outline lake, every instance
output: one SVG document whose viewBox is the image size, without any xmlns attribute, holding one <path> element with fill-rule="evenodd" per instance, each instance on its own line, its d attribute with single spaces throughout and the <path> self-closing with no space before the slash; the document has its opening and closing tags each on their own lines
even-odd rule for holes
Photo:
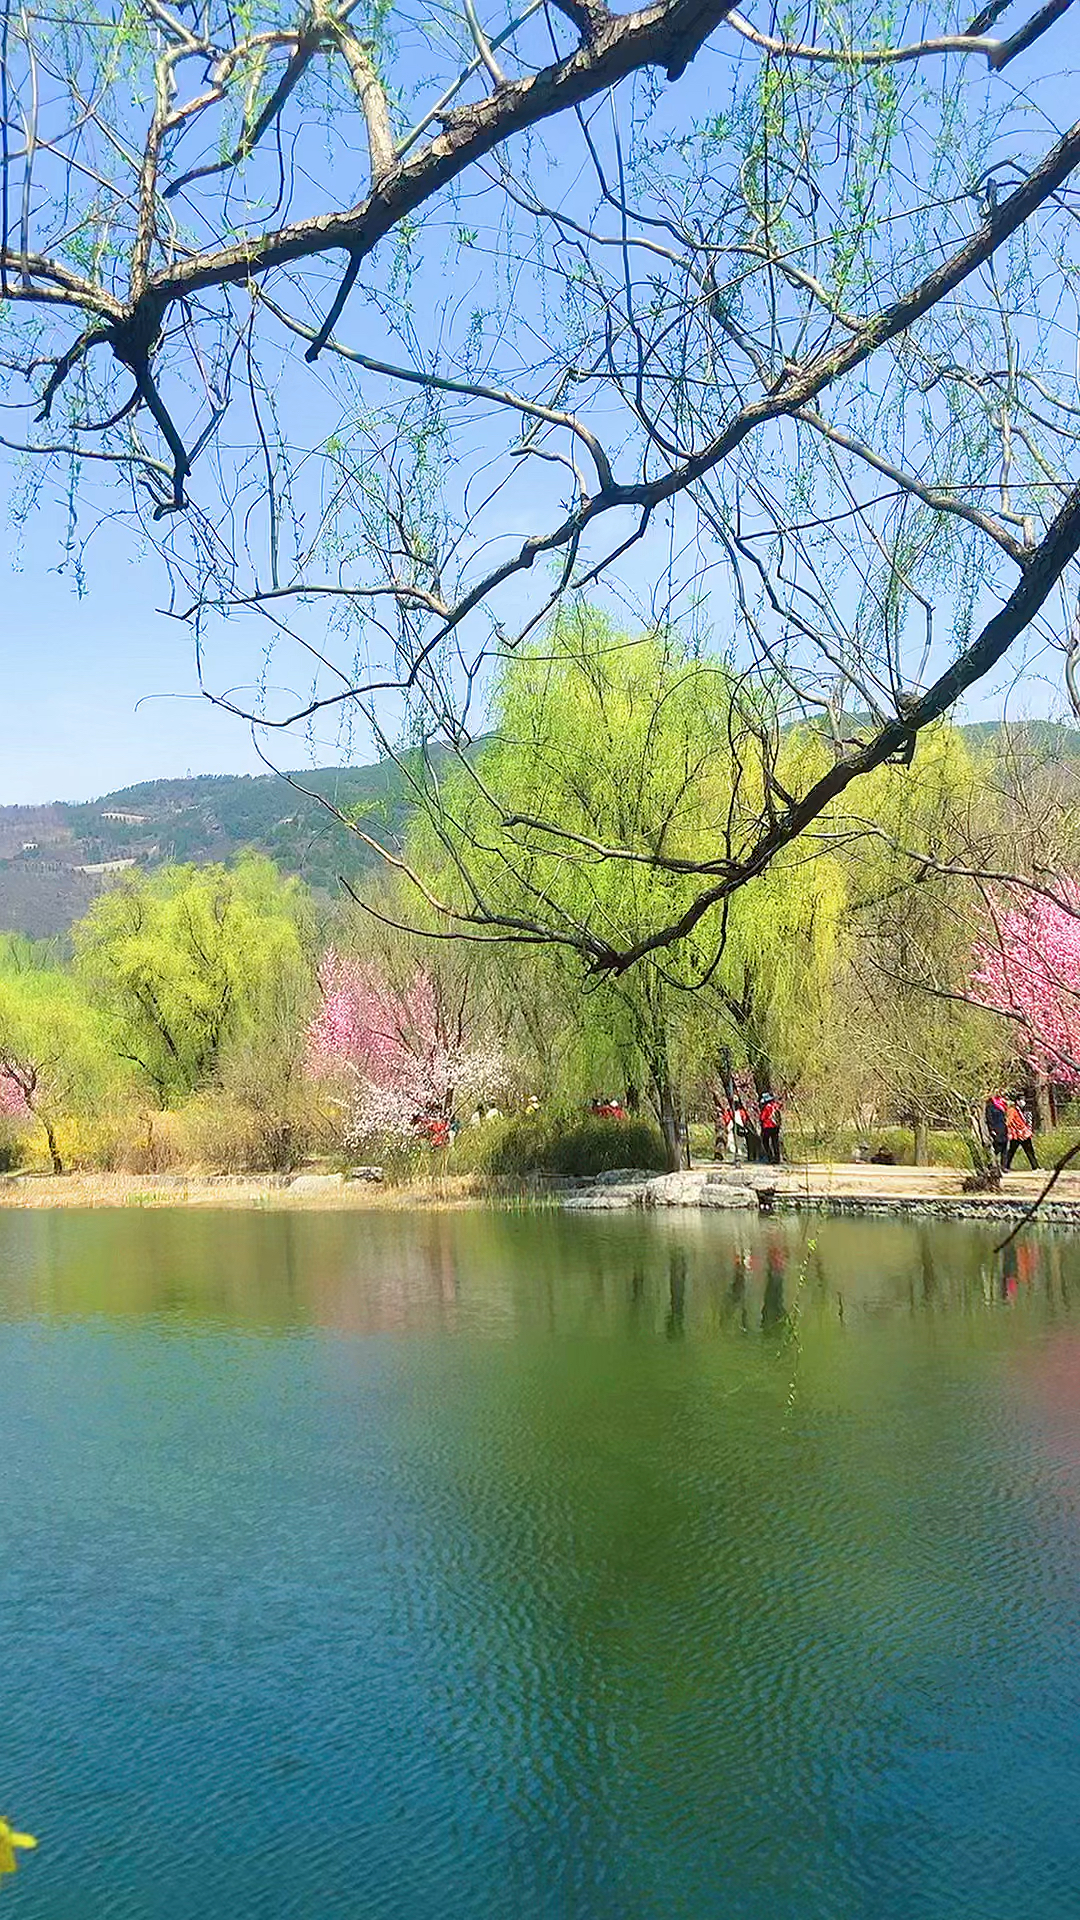
<svg viewBox="0 0 1080 1920">
<path fill-rule="evenodd" d="M 1080 1242 L 1056 1233 L 1025 1238 L 1001 1261 L 990 1228 L 880 1222 L 475 1214 L 124 1211 L 0 1213 L 0 1677 L 0 1809 L 42 1842 L 1 1896 L 9 1920 L 868 1920 L 1062 1920 L 1080 1909 Z"/>
</svg>

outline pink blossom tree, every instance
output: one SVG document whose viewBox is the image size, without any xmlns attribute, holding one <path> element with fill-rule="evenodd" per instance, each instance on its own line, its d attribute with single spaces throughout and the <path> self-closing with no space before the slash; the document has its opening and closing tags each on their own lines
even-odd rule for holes
<svg viewBox="0 0 1080 1920">
<path fill-rule="evenodd" d="M 373 966 L 330 949 L 319 968 L 320 1003 L 307 1032 L 308 1063 L 312 1076 L 343 1085 L 347 1115 L 346 1144 L 381 1134 L 412 1138 L 433 1122 L 449 1123 L 459 1103 L 492 1094 L 506 1077 L 507 1063 L 502 1049 L 469 1036 L 464 996 L 452 1005 L 431 974 L 421 969 L 404 990 L 392 986 Z"/>
<path fill-rule="evenodd" d="M 1038 1074 L 1068 1087 L 1080 1087 L 1080 881 L 1068 875 L 1054 880 L 1048 893 L 1029 894 L 1019 900 L 991 902 L 989 935 L 976 944 L 972 996 L 978 1003 L 1015 1021 L 1024 1032 L 1022 1054 Z"/>
<path fill-rule="evenodd" d="M 39 1075 L 37 1067 L 32 1061 L 19 1059 L 6 1050 L 0 1048 L 0 1117 L 18 1122 L 39 1120 L 46 1134 L 53 1172 L 63 1173 L 63 1166 L 52 1121 L 41 1109 L 39 1102 Z"/>
<path fill-rule="evenodd" d="M 27 1095 L 30 1070 L 10 1056 L 0 1053 L 0 1117 L 21 1120 L 28 1118 L 31 1112 Z"/>
</svg>

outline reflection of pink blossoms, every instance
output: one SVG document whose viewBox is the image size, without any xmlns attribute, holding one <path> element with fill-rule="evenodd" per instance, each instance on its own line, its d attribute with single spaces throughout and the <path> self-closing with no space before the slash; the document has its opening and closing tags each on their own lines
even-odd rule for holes
<svg viewBox="0 0 1080 1920">
<path fill-rule="evenodd" d="M 1039 894 L 1025 898 L 1020 905 L 996 905 L 989 937 L 976 945 L 972 992 L 980 1005 L 1016 1015 L 1026 1038 L 1022 1050 L 1031 1065 L 1063 1085 L 1080 1086 L 1080 883 L 1068 876 L 1052 882 L 1064 906 Z"/>
<path fill-rule="evenodd" d="M 448 1008 L 435 980 L 422 970 L 402 992 L 392 987 L 369 965 L 330 950 L 319 969 L 321 1004 L 308 1029 L 308 1063 L 313 1076 L 347 1083 L 349 1115 L 347 1141 L 351 1143 L 377 1133 L 413 1137 L 423 1119 L 450 1118 L 461 1103 L 494 1093 L 506 1074 L 506 1059 L 498 1047 L 466 1044 L 464 1010 Z"/>
</svg>

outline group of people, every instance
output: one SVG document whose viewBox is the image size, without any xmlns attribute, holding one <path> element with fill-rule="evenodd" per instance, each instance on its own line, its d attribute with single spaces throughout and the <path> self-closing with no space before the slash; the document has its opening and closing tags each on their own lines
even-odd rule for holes
<svg viewBox="0 0 1080 1920">
<path fill-rule="evenodd" d="M 777 1165 L 781 1159 L 782 1106 L 780 1100 L 767 1090 L 760 1097 L 755 1118 L 740 1097 L 723 1096 L 717 1101 L 715 1150 L 717 1159 L 727 1158 L 736 1163 L 745 1160 Z"/>
<path fill-rule="evenodd" d="M 637 1116 L 640 1110 L 640 1095 L 636 1085 L 628 1084 L 624 1098 L 599 1092 L 594 1094 L 587 1109 L 592 1117 L 619 1119 Z"/>
<path fill-rule="evenodd" d="M 991 1093 L 986 1101 L 984 1117 L 989 1141 L 1003 1171 L 1011 1168 L 1017 1153 L 1022 1152 L 1033 1170 L 1038 1164 L 1033 1143 L 1033 1126 L 1030 1114 L 1020 1098 L 1001 1093 Z"/>
</svg>

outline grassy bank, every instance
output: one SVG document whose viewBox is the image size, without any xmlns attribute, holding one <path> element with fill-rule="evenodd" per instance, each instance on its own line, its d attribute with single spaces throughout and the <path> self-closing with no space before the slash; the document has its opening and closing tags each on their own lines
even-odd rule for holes
<svg viewBox="0 0 1080 1920">
<path fill-rule="evenodd" d="M 346 1157 L 336 1145 L 334 1127 L 305 1115 L 290 1128 L 268 1125 L 264 1114 L 218 1095 L 198 1096 L 177 1109 L 58 1119 L 53 1129 L 64 1167 L 70 1173 L 154 1176 L 284 1174 L 314 1163 L 342 1172 L 357 1161 L 379 1165 L 395 1185 L 446 1175 L 456 1179 L 588 1176 L 623 1167 L 663 1170 L 665 1149 L 658 1129 L 648 1119 L 602 1119 L 567 1108 L 554 1107 L 465 1126 L 449 1149 L 434 1149 L 424 1142 L 378 1139 L 361 1142 Z M 43 1173 L 51 1166 L 46 1138 L 42 1128 L 7 1122 L 0 1134 L 0 1171 Z"/>
</svg>

